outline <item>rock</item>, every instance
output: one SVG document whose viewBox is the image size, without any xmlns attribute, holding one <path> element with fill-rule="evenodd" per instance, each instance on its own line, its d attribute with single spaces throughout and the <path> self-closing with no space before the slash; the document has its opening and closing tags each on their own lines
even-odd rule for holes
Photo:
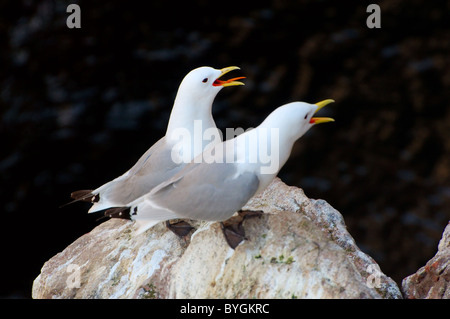
<svg viewBox="0 0 450 319">
<path fill-rule="evenodd" d="M 64 250 L 45 263 L 39 276 L 35 279 L 32 292 L 33 298 L 401 298 L 401 293 L 394 281 L 382 273 L 374 260 L 359 250 L 346 228 L 342 215 L 324 201 L 308 199 L 300 188 L 286 186 L 280 179 L 275 179 L 265 192 L 250 200 L 244 208 L 254 210 L 264 210 L 263 217 L 247 219 L 244 223 L 247 239 L 234 250 L 225 243 L 219 223 L 191 222 L 197 229 L 183 239 L 178 238 L 161 223 L 139 236 L 134 236 L 135 228 L 133 222 L 117 219 L 109 220 L 78 239 Z"/>
<path fill-rule="evenodd" d="M 402 283 L 402 290 L 405 298 L 418 299 L 450 299 L 450 222 L 446 227 L 438 246 L 438 251 L 434 257 L 423 267 L 419 269 L 416 273 L 405 278 Z"/>
</svg>

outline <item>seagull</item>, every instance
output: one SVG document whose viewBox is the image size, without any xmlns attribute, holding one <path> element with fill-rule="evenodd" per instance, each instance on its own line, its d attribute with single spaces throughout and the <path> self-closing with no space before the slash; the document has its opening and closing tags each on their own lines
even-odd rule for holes
<svg viewBox="0 0 450 319">
<path fill-rule="evenodd" d="M 73 200 L 70 204 L 79 201 L 89 202 L 93 204 L 88 212 L 92 213 L 114 207 L 123 206 L 149 192 L 156 186 L 167 180 L 180 170 L 207 147 L 211 147 L 223 141 L 212 116 L 212 104 L 215 97 L 222 88 L 231 86 L 244 85 L 240 80 L 246 77 L 238 77 L 223 81 L 221 77 L 231 71 L 241 69 L 235 65 L 218 70 L 210 67 L 201 67 L 193 70 L 186 75 L 180 85 L 173 106 L 165 135 L 144 153 L 134 165 L 122 175 L 93 190 L 81 190 L 70 193 Z M 203 133 L 208 132 L 212 140 L 204 139 Z M 182 133 L 190 138 L 185 138 Z"/>
<path fill-rule="evenodd" d="M 248 212 L 240 210 L 248 200 L 265 189 L 271 182 L 289 158 L 294 143 L 312 127 L 317 124 L 334 121 L 334 119 L 325 117 L 314 117 L 315 113 L 334 100 L 329 99 L 313 104 L 302 102 L 294 102 L 286 104 L 277 108 L 257 127 L 229 140 L 219 143 L 211 149 L 206 150 L 171 178 L 155 187 L 148 193 L 122 207 L 111 208 L 104 213 L 112 216 L 119 213 L 137 222 L 138 235 L 160 222 L 175 219 L 188 219 L 217 222 L 221 222 L 221 226 L 227 243 L 234 249 L 245 237 L 242 226 L 242 221 L 248 217 L 258 216 L 260 212 Z M 226 225 L 225 221 L 233 216 L 237 211 L 239 219 L 237 225 L 230 224 Z"/>
</svg>

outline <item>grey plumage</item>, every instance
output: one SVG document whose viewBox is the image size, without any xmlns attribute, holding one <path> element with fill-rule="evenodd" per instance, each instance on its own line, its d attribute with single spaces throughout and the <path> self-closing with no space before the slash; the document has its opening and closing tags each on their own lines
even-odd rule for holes
<svg viewBox="0 0 450 319">
<path fill-rule="evenodd" d="M 258 176 L 252 172 L 245 172 L 237 175 L 237 168 L 235 164 L 231 163 L 212 163 L 208 164 L 190 163 L 183 171 L 176 175 L 168 181 L 163 183 L 156 188 L 148 195 L 148 199 L 156 206 L 161 207 L 174 213 L 179 218 L 185 218 L 201 220 L 211 220 L 218 221 L 227 219 L 236 211 L 246 204 L 249 198 L 253 196 L 258 188 L 259 182 Z M 141 218 L 145 219 L 145 211 L 140 215 L 139 209 L 137 212 L 138 219 Z M 156 216 L 153 211 L 152 220 Z M 227 190 L 223 193 L 221 189 Z M 164 214 L 164 219 L 168 217 Z"/>
<path fill-rule="evenodd" d="M 120 206 L 133 200 L 147 193 L 153 188 L 165 180 L 168 176 L 172 176 L 183 168 L 185 164 L 177 164 L 172 161 L 171 156 L 171 148 L 167 146 L 166 137 L 163 137 L 148 150 L 141 157 L 131 169 L 121 176 L 105 184 L 95 192 L 101 194 L 100 201 L 91 208 L 90 212 L 95 211 L 114 206 Z M 102 206 L 107 202 L 107 207 Z"/>
</svg>

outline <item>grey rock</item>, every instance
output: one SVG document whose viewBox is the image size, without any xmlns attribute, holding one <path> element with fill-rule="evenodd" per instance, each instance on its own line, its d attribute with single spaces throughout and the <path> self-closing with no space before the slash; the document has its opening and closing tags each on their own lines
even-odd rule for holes
<svg viewBox="0 0 450 319">
<path fill-rule="evenodd" d="M 40 275 L 35 279 L 32 292 L 33 298 L 401 298 L 400 290 L 392 279 L 383 274 L 375 261 L 360 250 L 346 228 L 342 215 L 323 200 L 308 199 L 300 188 L 286 186 L 278 177 L 262 194 L 251 199 L 243 209 L 264 210 L 262 217 L 244 220 L 247 239 L 234 250 L 225 243 L 219 224 L 191 221 L 196 230 L 182 240 L 166 229 L 163 222 L 143 234 L 135 237 L 135 225 L 129 221 L 112 219 L 100 225 L 77 240 L 44 264 Z"/>
<path fill-rule="evenodd" d="M 402 280 L 402 290 L 405 298 L 414 299 L 450 299 L 450 222 L 446 227 L 438 246 L 438 250 L 436 254 L 425 266 L 421 268 L 415 273 Z"/>
</svg>

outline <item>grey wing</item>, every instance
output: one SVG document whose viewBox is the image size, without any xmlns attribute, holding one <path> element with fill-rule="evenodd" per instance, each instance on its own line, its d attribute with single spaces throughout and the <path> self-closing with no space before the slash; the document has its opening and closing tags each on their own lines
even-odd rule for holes
<svg viewBox="0 0 450 319">
<path fill-rule="evenodd" d="M 159 140 L 148 150 L 144 153 L 136 163 L 127 173 L 131 176 L 147 176 L 158 172 L 164 174 L 164 172 L 168 171 L 179 165 L 174 163 L 171 157 L 172 147 L 168 145 L 165 136 Z"/>
<path fill-rule="evenodd" d="M 184 166 L 174 162 L 171 157 L 171 147 L 167 146 L 164 136 L 148 150 L 141 157 L 131 169 L 121 176 L 107 184 L 100 188 L 100 199 L 119 204 L 124 205 L 149 192 L 156 186 L 168 179 L 178 172 Z"/>
<path fill-rule="evenodd" d="M 148 199 L 157 205 L 166 208 L 175 213 L 181 218 L 216 221 L 225 220 L 232 216 L 234 212 L 242 208 L 255 193 L 259 185 L 259 178 L 254 172 L 243 172 L 238 174 L 235 164 L 231 163 L 214 163 L 208 164 L 204 163 L 198 164 L 192 163 L 187 166 L 169 181 L 164 183 L 150 193 Z"/>
</svg>

